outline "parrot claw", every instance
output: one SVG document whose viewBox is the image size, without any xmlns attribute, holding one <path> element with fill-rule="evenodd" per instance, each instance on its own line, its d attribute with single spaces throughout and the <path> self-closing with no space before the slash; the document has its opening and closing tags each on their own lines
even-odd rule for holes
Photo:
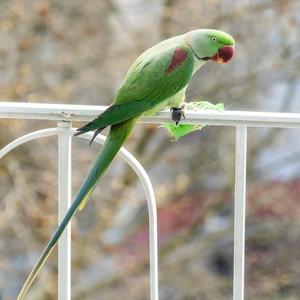
<svg viewBox="0 0 300 300">
<path fill-rule="evenodd" d="M 183 106 L 179 108 L 173 107 L 171 108 L 172 114 L 172 120 L 175 121 L 175 125 L 178 126 L 179 123 L 182 118 L 186 119 L 185 118 L 185 116 L 184 111 L 185 107 L 183 104 Z"/>
</svg>

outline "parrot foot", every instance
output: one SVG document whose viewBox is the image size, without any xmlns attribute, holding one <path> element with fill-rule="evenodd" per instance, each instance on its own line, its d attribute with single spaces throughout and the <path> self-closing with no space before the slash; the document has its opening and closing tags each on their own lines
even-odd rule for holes
<svg viewBox="0 0 300 300">
<path fill-rule="evenodd" d="M 175 121 L 175 125 L 178 126 L 179 123 L 182 118 L 186 118 L 185 117 L 184 111 L 186 106 L 184 104 L 183 106 L 179 108 L 173 107 L 171 108 L 172 114 L 172 120 Z"/>
</svg>

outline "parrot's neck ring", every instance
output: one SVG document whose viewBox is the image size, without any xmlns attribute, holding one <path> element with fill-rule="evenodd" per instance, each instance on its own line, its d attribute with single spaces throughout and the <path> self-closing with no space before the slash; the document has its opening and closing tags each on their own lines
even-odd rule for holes
<svg viewBox="0 0 300 300">
<path fill-rule="evenodd" d="M 207 61 L 211 59 L 211 57 L 200 57 L 197 55 L 196 54 L 193 48 L 191 46 L 192 51 L 194 55 L 198 60 Z"/>
</svg>

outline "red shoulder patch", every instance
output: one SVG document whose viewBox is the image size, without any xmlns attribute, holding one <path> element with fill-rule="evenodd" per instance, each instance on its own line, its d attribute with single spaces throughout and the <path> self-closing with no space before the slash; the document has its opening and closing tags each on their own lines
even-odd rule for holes
<svg viewBox="0 0 300 300">
<path fill-rule="evenodd" d="M 184 50 L 180 48 L 176 48 L 173 55 L 171 62 L 166 70 L 166 73 L 170 73 L 185 60 L 187 56 L 187 52 Z"/>
</svg>

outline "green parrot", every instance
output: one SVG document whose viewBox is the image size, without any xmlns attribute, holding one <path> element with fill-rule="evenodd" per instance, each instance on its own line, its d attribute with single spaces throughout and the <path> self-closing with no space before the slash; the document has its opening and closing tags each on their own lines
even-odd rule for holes
<svg viewBox="0 0 300 300">
<path fill-rule="evenodd" d="M 114 158 L 130 134 L 134 126 L 142 115 L 152 115 L 163 109 L 168 108 L 172 109 L 172 119 L 177 124 L 184 115 L 184 104 L 186 88 L 194 73 L 208 61 L 214 61 L 218 63 L 227 63 L 233 56 L 235 43 L 233 38 L 225 32 L 209 29 L 198 29 L 163 41 L 145 51 L 132 65 L 119 89 L 112 105 L 95 119 L 77 130 L 76 136 L 87 132 L 96 130 L 90 144 L 98 134 L 106 127 L 110 127 L 109 134 L 103 147 L 96 159 L 86 179 L 82 185 L 73 203 L 61 223 L 48 243 L 41 256 L 22 287 L 17 299 L 20 300 L 24 298 L 29 288 L 69 222 L 76 212 L 84 207 L 99 180 Z"/>
</svg>

